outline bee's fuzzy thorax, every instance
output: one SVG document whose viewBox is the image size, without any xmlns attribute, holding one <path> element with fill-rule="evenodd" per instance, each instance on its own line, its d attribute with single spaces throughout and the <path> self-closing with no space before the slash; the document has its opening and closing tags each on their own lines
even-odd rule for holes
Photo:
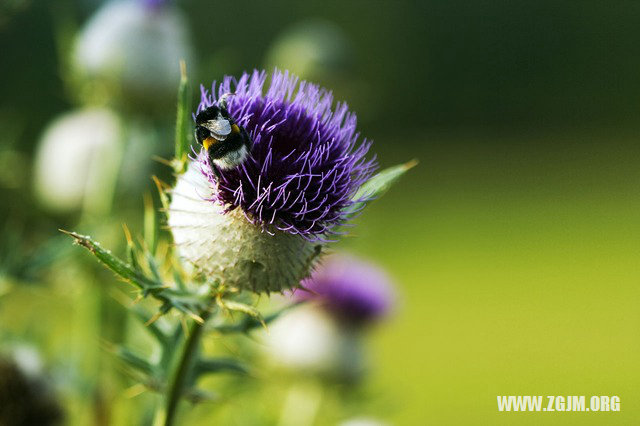
<svg viewBox="0 0 640 426">
<path fill-rule="evenodd" d="M 255 71 L 250 75 L 245 73 L 237 80 L 227 76 L 219 86 L 213 85 L 211 93 L 203 87 L 198 113 L 214 105 L 221 96 L 233 93 L 225 98 L 229 114 L 247 131 L 253 143 L 250 154 L 240 165 L 234 158 L 234 167 L 225 167 L 225 163 L 216 163 L 219 170 L 213 170 L 205 154 L 198 156 L 204 174 L 215 189 L 211 199 L 212 203 L 241 209 L 248 222 L 303 237 L 311 241 L 326 239 L 337 232 L 336 227 L 344 223 L 348 216 L 347 210 L 354 202 L 353 197 L 358 188 L 370 177 L 376 167 L 374 160 L 365 158 L 371 142 L 365 140 L 358 145 L 359 135 L 356 131 L 356 115 L 348 111 L 347 104 L 339 103 L 333 109 L 333 98 L 331 92 L 298 79 L 289 73 L 276 70 L 271 77 L 270 87 L 263 94 L 267 73 Z"/>
</svg>

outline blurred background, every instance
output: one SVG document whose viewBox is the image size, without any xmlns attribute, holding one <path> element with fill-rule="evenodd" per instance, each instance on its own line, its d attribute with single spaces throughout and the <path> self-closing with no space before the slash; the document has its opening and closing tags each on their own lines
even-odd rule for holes
<svg viewBox="0 0 640 426">
<path fill-rule="evenodd" d="M 360 217 L 354 230 L 335 247 L 377 263 L 393 280 L 398 300 L 391 316 L 368 331 L 364 342 L 367 373 L 355 389 L 327 383 L 315 424 L 339 424 L 350 419 L 396 425 L 521 424 L 633 424 L 639 422 L 640 279 L 640 2 L 456 1 L 249 2 L 133 0 L 121 2 L 8 0 L 0 3 L 0 195 L 0 351 L 6 359 L 23 359 L 21 367 L 41 376 L 67 424 L 146 424 L 139 412 L 146 395 L 135 395 L 116 363 L 103 353 L 105 341 L 124 341 L 130 327 L 113 291 L 123 286 L 57 232 L 60 227 L 89 233 L 117 252 L 123 252 L 122 223 L 139 234 L 144 227 L 143 198 L 153 197 L 152 173 L 170 181 L 170 169 L 152 158 L 172 155 L 179 59 L 185 58 L 196 102 L 199 82 L 207 86 L 224 75 L 277 66 L 325 86 L 357 112 L 361 134 L 372 139 L 381 167 L 417 158 L 421 163 Z M 264 384 L 232 389 L 233 401 L 201 404 L 187 415 L 188 424 L 278 424 L 289 386 L 264 374 Z M 621 413 L 498 413 L 495 395 L 615 395 L 621 397 Z M 299 383 L 302 396 L 316 392 Z"/>
</svg>

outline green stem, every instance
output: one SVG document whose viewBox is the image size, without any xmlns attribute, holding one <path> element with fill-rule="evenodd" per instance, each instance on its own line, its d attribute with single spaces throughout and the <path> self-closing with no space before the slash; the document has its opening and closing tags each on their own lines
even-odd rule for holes
<svg viewBox="0 0 640 426">
<path fill-rule="evenodd" d="M 200 322 L 194 321 L 191 327 L 176 369 L 175 373 L 171 379 L 167 400 L 165 413 L 164 426 L 173 426 L 179 402 L 183 394 L 185 382 L 189 376 L 193 363 L 203 332 L 205 324 L 210 314 L 209 310 L 205 310 L 201 316 L 204 321 Z"/>
</svg>

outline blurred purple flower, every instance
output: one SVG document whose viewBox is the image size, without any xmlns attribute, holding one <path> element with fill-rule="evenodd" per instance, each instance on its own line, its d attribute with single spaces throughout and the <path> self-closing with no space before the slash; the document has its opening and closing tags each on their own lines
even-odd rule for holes
<svg viewBox="0 0 640 426">
<path fill-rule="evenodd" d="M 274 229 L 301 236 L 310 241 L 323 240 L 329 235 L 338 233 L 335 227 L 343 223 L 349 215 L 345 210 L 354 204 L 352 198 L 357 190 L 371 175 L 376 168 L 375 159 L 365 159 L 371 142 L 365 140 L 358 145 L 359 134 L 356 130 L 356 115 L 348 110 L 346 103 L 338 103 L 332 110 L 333 98 L 331 92 L 297 78 L 289 73 L 275 70 L 267 93 L 262 93 L 268 75 L 263 71 L 254 71 L 251 75 L 244 73 L 238 81 L 227 75 L 219 86 L 214 83 L 210 92 L 203 87 L 198 112 L 216 103 L 219 97 L 227 93 L 235 93 L 228 101 L 228 112 L 249 132 L 254 144 L 250 157 L 239 168 L 220 170 L 218 179 L 204 152 L 199 157 L 203 172 L 216 189 L 212 201 L 228 206 L 228 210 L 240 207 L 249 221 L 266 229 Z"/>
<path fill-rule="evenodd" d="M 171 1 L 169 0 L 141 0 L 143 5 L 148 9 L 154 11 L 158 10 Z"/>
<path fill-rule="evenodd" d="M 370 323 L 388 313 L 395 299 L 390 280 L 383 270 L 372 264 L 349 256 L 335 255 L 327 258 L 311 277 L 302 281 L 304 289 L 298 290 L 294 293 L 294 297 L 299 300 L 309 300 L 318 302 L 338 319 L 346 324 L 358 326 Z"/>
</svg>

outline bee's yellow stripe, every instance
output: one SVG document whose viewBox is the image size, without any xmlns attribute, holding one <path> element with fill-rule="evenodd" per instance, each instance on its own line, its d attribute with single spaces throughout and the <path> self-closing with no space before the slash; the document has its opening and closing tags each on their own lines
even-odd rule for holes
<svg viewBox="0 0 640 426">
<path fill-rule="evenodd" d="M 237 124 L 234 124 L 230 127 L 232 128 L 232 132 L 237 133 L 241 132 L 240 131 L 240 130 Z"/>
<path fill-rule="evenodd" d="M 210 147 L 211 146 L 218 142 L 217 140 L 211 137 L 208 137 L 203 140 L 203 145 L 206 150 L 208 150 Z"/>
</svg>

